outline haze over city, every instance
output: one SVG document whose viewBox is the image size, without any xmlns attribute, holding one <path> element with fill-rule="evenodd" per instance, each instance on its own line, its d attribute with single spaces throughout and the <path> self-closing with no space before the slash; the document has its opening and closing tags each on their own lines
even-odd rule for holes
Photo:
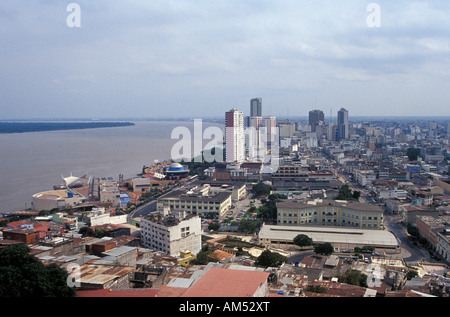
<svg viewBox="0 0 450 317">
<path fill-rule="evenodd" d="M 332 111 L 334 116 L 341 107 L 347 108 L 352 116 L 450 116 L 448 104 L 450 52 L 449 44 L 450 24 L 448 17 L 450 5 L 447 1 L 376 1 L 378 11 L 369 10 L 372 1 L 234 1 L 92 1 L 78 0 L 80 27 L 70 27 L 67 21 L 71 12 L 66 10 L 70 1 L 51 2 L 40 0 L 27 1 L 1 0 L 0 5 L 0 71 L 1 119 L 102 117 L 115 118 L 210 116 L 223 117 L 224 111 L 236 107 L 247 111 L 249 100 L 254 97 L 263 97 L 264 113 L 279 116 L 306 116 L 311 109 L 320 108 L 328 115 Z M 370 25 L 369 20 L 375 12 L 379 25 Z"/>
</svg>

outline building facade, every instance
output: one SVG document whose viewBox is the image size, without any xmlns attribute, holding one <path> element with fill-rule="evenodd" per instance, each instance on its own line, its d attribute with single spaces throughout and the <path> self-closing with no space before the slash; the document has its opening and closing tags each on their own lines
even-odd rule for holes
<svg viewBox="0 0 450 317">
<path fill-rule="evenodd" d="M 277 224 L 283 226 L 331 226 L 378 230 L 383 229 L 383 210 L 377 206 L 355 202 L 328 200 L 316 199 L 318 200 L 304 202 L 288 201 L 282 201 L 277 204 Z"/>
<path fill-rule="evenodd" d="M 226 190 L 219 191 L 211 190 L 209 186 L 201 186 L 203 187 L 193 188 L 187 191 L 179 190 L 173 191 L 157 199 L 157 207 L 159 211 L 165 208 L 170 208 L 171 210 L 182 209 L 186 211 L 187 213 L 204 217 L 211 213 L 218 215 L 223 215 L 231 208 L 233 192 Z"/>
<path fill-rule="evenodd" d="M 262 117 L 262 98 L 252 98 L 250 102 L 250 117 Z"/>
<path fill-rule="evenodd" d="M 320 122 L 324 123 L 325 119 L 324 118 L 324 112 L 320 110 L 313 110 L 309 112 L 309 125 L 311 126 L 311 130 L 312 132 L 316 132 L 316 128 L 320 123 Z"/>
<path fill-rule="evenodd" d="M 233 109 L 225 113 L 225 123 L 226 159 L 227 162 L 243 162 L 245 159 L 245 143 L 244 120 L 244 113 L 235 109 Z"/>
<path fill-rule="evenodd" d="M 342 108 L 338 111 L 337 124 L 337 141 L 339 141 L 344 140 L 349 138 L 349 123 L 348 112 L 346 109 Z"/>
<path fill-rule="evenodd" d="M 142 219 L 140 224 L 141 230 L 141 244 L 145 247 L 151 249 L 158 250 L 175 257 L 179 257 L 184 252 L 189 251 L 194 255 L 201 251 L 202 246 L 201 235 L 201 222 L 200 217 L 189 214 L 182 210 L 170 211 L 166 208 L 161 212 Z"/>
</svg>

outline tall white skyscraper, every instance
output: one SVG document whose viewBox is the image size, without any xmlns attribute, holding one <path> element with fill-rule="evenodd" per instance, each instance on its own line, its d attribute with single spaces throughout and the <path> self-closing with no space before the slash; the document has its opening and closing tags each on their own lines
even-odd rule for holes
<svg viewBox="0 0 450 317">
<path fill-rule="evenodd" d="M 243 162 L 245 159 L 245 142 L 244 119 L 244 113 L 236 109 L 233 109 L 225 113 L 225 123 L 226 147 L 225 145 L 226 153 L 226 162 Z"/>
</svg>

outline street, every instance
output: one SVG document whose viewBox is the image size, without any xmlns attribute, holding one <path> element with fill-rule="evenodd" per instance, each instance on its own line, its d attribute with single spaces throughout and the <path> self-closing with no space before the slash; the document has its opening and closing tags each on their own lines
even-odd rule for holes
<svg viewBox="0 0 450 317">
<path fill-rule="evenodd" d="M 407 237 L 406 232 L 406 227 L 400 222 L 402 218 L 398 215 L 390 214 L 384 214 L 384 220 L 385 228 L 394 234 L 399 242 L 401 248 L 401 252 L 398 256 L 404 259 L 408 263 L 415 263 L 419 261 L 431 261 L 429 254 L 424 250 L 418 247 L 414 246 L 411 240 Z"/>
</svg>

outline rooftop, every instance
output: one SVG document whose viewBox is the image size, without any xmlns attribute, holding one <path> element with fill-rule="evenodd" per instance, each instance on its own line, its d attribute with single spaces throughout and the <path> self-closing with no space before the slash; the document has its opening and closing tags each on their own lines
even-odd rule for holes
<svg viewBox="0 0 450 317">
<path fill-rule="evenodd" d="M 369 211 L 373 211 L 382 212 L 382 210 L 379 206 L 352 201 L 348 201 L 325 199 L 318 199 L 316 200 L 312 200 L 305 202 L 293 200 L 288 200 L 282 201 L 277 203 L 277 207 L 282 208 L 293 208 L 297 209 L 310 208 L 315 206 L 318 207 L 332 206 L 343 207 L 354 210 Z"/>
<path fill-rule="evenodd" d="M 293 240 L 298 234 L 304 234 L 312 238 L 316 242 L 352 243 L 356 243 L 366 245 L 394 246 L 398 246 L 398 242 L 394 235 L 388 231 L 384 230 L 369 230 L 340 227 L 314 227 L 310 226 L 306 227 L 289 226 L 263 225 L 259 233 L 259 239 Z"/>
<path fill-rule="evenodd" d="M 260 286 L 262 284 L 266 282 L 270 274 L 269 272 L 255 271 L 248 271 L 234 270 L 212 267 L 206 272 L 204 276 L 191 287 L 184 292 L 183 297 L 252 297 Z"/>
</svg>

